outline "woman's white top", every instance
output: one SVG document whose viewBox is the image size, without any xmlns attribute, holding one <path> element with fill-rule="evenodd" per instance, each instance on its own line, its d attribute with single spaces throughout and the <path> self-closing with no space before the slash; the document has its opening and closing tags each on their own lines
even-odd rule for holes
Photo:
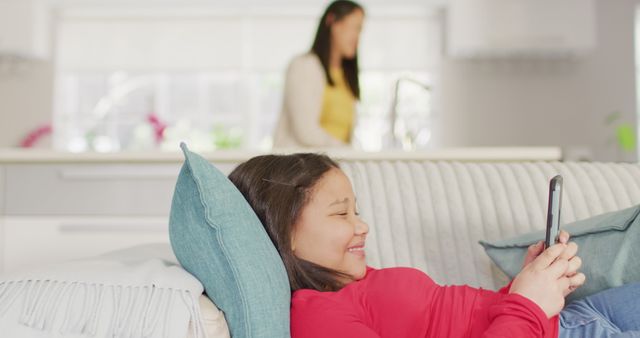
<svg viewBox="0 0 640 338">
<path fill-rule="evenodd" d="M 282 111 L 277 124 L 274 137 L 274 147 L 279 148 L 285 147 L 289 148 L 298 147 L 326 147 L 347 146 L 347 144 L 333 137 L 320 126 L 320 119 L 323 103 L 324 91 L 327 83 L 325 73 L 321 63 L 316 54 L 310 52 L 295 57 L 288 66 L 286 73 Z"/>
</svg>

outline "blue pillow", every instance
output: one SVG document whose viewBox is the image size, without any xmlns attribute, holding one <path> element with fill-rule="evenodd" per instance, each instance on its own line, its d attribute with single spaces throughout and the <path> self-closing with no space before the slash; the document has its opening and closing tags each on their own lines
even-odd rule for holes
<svg viewBox="0 0 640 338">
<path fill-rule="evenodd" d="M 578 299 L 608 288 L 622 285 L 627 283 L 640 281 L 640 216 L 640 205 L 629 208 L 603 214 L 569 224 L 561 227 L 570 233 L 571 239 L 579 245 L 579 255 L 583 261 L 581 270 L 587 277 L 585 285 L 575 291 L 569 296 L 569 300 Z M 486 252 L 496 265 L 512 279 L 521 269 L 528 246 L 544 238 L 544 231 L 541 230 L 512 238 L 493 242 L 480 241 Z"/>
<path fill-rule="evenodd" d="M 174 253 L 183 267 L 201 281 L 208 296 L 224 312 L 232 337 L 290 337 L 290 288 L 284 264 L 258 218 L 243 196 L 228 178 L 202 157 L 188 150 L 184 142 L 181 146 L 186 159 L 178 177 L 172 203 L 169 225 L 170 240 Z"/>
</svg>

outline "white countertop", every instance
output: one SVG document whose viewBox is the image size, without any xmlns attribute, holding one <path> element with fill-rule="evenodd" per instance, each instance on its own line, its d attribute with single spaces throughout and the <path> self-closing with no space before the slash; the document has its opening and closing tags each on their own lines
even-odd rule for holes
<svg viewBox="0 0 640 338">
<path fill-rule="evenodd" d="M 271 152 L 280 154 L 296 152 L 323 152 L 336 159 L 377 160 L 425 160 L 474 161 L 557 161 L 562 159 L 562 153 L 560 147 L 475 147 L 473 148 L 448 148 L 407 152 L 399 151 L 366 152 L 362 151 L 338 149 L 297 149 L 275 150 Z M 183 161 L 183 156 L 181 152 L 162 152 L 158 151 L 148 152 L 128 152 L 106 153 L 89 152 L 79 153 L 62 152 L 42 149 L 27 149 L 5 148 L 0 150 L 0 164 L 15 163 L 171 163 Z M 257 155 L 269 153 L 265 152 L 246 150 L 223 150 L 200 154 L 212 162 L 220 163 L 227 162 L 238 163 Z"/>
</svg>

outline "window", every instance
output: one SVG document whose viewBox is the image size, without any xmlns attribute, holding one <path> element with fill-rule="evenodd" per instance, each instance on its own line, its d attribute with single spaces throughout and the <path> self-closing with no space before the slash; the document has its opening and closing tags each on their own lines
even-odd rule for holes
<svg viewBox="0 0 640 338">
<path fill-rule="evenodd" d="M 78 151 L 105 151 L 160 149 L 175 150 L 179 141 L 186 140 L 193 149 L 204 151 L 223 148 L 270 149 L 271 136 L 280 111 L 285 68 L 292 57 L 308 50 L 314 36 L 318 18 L 324 5 L 303 7 L 261 8 L 245 5 L 236 7 L 172 7 L 167 5 L 141 9 L 129 7 L 68 7 L 61 10 L 56 21 L 56 104 L 54 111 L 54 147 L 61 150 Z M 384 136 L 390 137 L 391 100 L 395 82 L 400 78 L 410 78 L 435 88 L 440 55 L 441 20 L 437 11 L 425 6 L 366 7 L 367 16 L 360 46 L 362 99 L 359 105 L 354 144 L 364 150 L 378 150 L 388 146 Z M 434 116 L 432 94 L 403 84 L 400 91 L 398 117 L 427 130 Z M 413 146 L 426 146 L 426 140 L 414 138 Z M 396 134 L 402 133 L 402 128 L 396 128 Z"/>
</svg>

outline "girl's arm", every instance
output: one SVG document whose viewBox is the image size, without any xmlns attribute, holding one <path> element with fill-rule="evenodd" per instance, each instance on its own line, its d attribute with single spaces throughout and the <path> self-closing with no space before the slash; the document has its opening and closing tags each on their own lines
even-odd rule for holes
<svg viewBox="0 0 640 338">
<path fill-rule="evenodd" d="M 515 294 L 510 294 L 501 301 L 490 308 L 488 312 L 488 317 L 490 324 L 486 330 L 482 333 L 482 338 L 515 337 L 550 337 L 556 330 L 551 326 L 555 321 L 550 321 L 540 307 L 525 297 Z"/>
</svg>

